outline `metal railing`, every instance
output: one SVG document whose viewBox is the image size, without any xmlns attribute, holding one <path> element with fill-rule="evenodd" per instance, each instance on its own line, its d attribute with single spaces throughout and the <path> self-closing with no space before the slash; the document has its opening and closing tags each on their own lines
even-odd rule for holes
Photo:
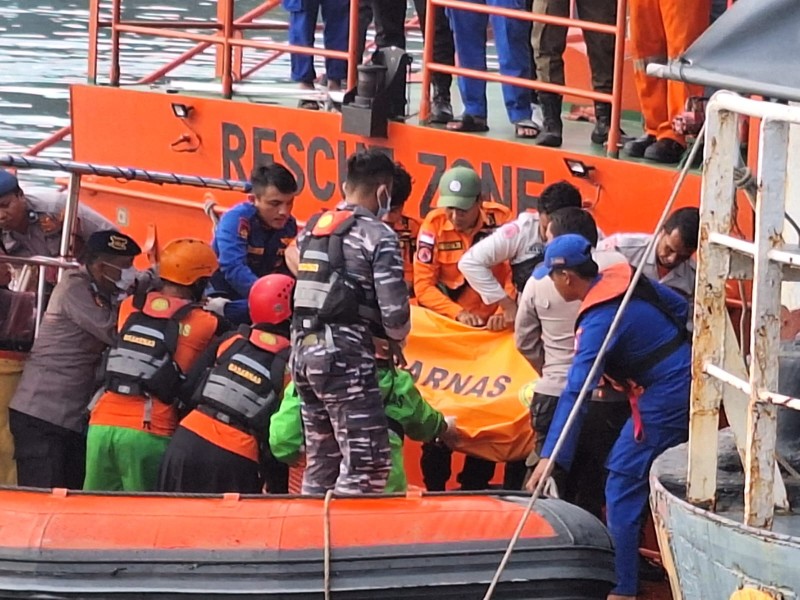
<svg viewBox="0 0 800 600">
<path fill-rule="evenodd" d="M 45 268 L 58 268 L 58 279 L 65 269 L 78 266 L 71 255 L 71 244 L 76 226 L 82 175 L 90 175 L 159 184 L 181 185 L 201 188 L 248 192 L 250 188 L 249 182 L 216 178 L 210 178 L 149 170 L 25 156 L 7 155 L 0 155 L 0 166 L 51 171 L 64 171 L 70 174 L 61 232 L 58 257 L 19 257 L 0 254 L 0 263 L 34 267 L 38 269 L 35 333 L 38 333 L 39 326 L 44 309 L 45 287 Z M 204 205 L 197 203 L 189 203 L 200 210 L 204 210 Z"/>
<path fill-rule="evenodd" d="M 730 92 L 718 92 L 712 97 L 707 110 L 706 153 L 702 193 L 695 302 L 692 394 L 691 399 L 687 498 L 693 503 L 714 507 L 716 496 L 719 409 L 724 397 L 726 412 L 743 459 L 745 476 L 745 524 L 766 529 L 772 526 L 775 507 L 788 508 L 788 499 L 776 459 L 777 405 L 800 410 L 800 400 L 777 393 L 780 343 L 781 282 L 800 281 L 800 248 L 789 246 L 782 240 L 788 183 L 799 175 L 789 160 L 789 126 L 800 124 L 800 108 L 750 100 Z M 743 241 L 729 235 L 735 217 L 734 172 L 740 150 L 736 127 L 739 114 L 760 119 L 754 242 Z M 752 313 L 748 367 L 738 355 L 734 333 L 725 316 L 725 283 L 728 278 L 753 279 Z"/>
<path fill-rule="evenodd" d="M 419 115 L 422 122 L 429 115 L 431 72 L 440 72 L 518 86 L 540 91 L 571 95 L 611 104 L 611 125 L 607 147 L 608 156 L 617 157 L 619 149 L 627 0 L 617 0 L 617 17 L 614 25 L 488 6 L 461 0 L 428 0 L 428 15 L 424 37 L 422 75 L 422 95 Z M 613 88 L 610 94 L 574 87 L 558 85 L 437 63 L 433 62 L 433 43 L 436 16 L 434 6 L 500 16 L 615 35 Z M 135 85 L 152 84 L 210 47 L 217 48 L 216 75 L 220 80 L 222 96 L 230 98 L 234 92 L 234 86 L 284 54 L 291 53 L 346 60 L 348 64 L 347 89 L 354 88 L 361 57 L 357 56 L 359 0 L 351 0 L 349 18 L 349 50 L 345 52 L 268 41 L 243 39 L 244 31 L 285 30 L 288 24 L 278 21 L 256 22 L 260 17 L 281 5 L 281 0 L 268 0 L 237 18 L 233 17 L 236 0 L 217 0 L 217 20 L 206 22 L 188 21 L 122 20 L 122 0 L 90 0 L 89 31 L 88 82 L 97 84 L 100 31 L 110 29 L 110 52 L 109 85 L 118 86 L 122 76 L 120 62 L 120 44 L 123 33 L 192 41 L 197 44 L 152 73 L 135 81 Z M 31 148 L 26 154 L 35 155 L 71 134 L 71 127 L 65 127 Z M 272 51 L 269 55 L 248 69 L 244 69 L 242 53 L 245 48 Z M 110 16 L 101 16 L 101 6 L 106 1 L 110 7 Z M 213 30 L 213 33 L 197 33 L 197 30 Z M 416 18 L 406 23 L 415 26 Z"/>
<path fill-rule="evenodd" d="M 617 0 L 616 25 L 610 25 L 570 18 L 558 17 L 525 11 L 502 8 L 460 0 L 427 0 L 427 20 L 425 26 L 425 39 L 422 82 L 422 96 L 420 106 L 420 120 L 424 121 L 429 115 L 430 101 L 431 71 L 512 85 L 539 91 L 573 95 L 597 101 L 610 103 L 612 108 L 610 129 L 607 146 L 607 155 L 617 158 L 619 151 L 621 109 L 627 6 L 627 0 Z M 566 27 L 578 27 L 585 31 L 591 31 L 615 35 L 615 44 L 612 94 L 605 93 L 537 81 L 442 64 L 433 61 L 433 43 L 435 27 L 435 6 Z"/>
</svg>

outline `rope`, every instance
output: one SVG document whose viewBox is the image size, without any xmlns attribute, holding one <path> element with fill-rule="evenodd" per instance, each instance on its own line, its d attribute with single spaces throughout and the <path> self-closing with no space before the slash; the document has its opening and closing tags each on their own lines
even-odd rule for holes
<svg viewBox="0 0 800 600">
<path fill-rule="evenodd" d="M 10 155 L 0 155 L 0 165 L 22 168 L 39 169 L 54 171 L 64 171 L 77 174 L 111 177 L 123 180 L 135 180 L 161 184 L 170 184 L 248 192 L 252 188 L 248 182 L 216 178 L 178 174 L 174 173 L 150 171 L 141 169 L 102 165 L 66 160 Z"/>
<path fill-rule="evenodd" d="M 622 300 L 590 371 L 571 410 L 564 427 L 556 443 L 544 474 L 538 482 L 523 513 L 501 561 L 482 600 L 491 600 L 501 576 L 509 561 L 514 548 L 520 537 L 528 517 L 536 501 L 541 497 L 545 484 L 550 477 L 566 438 L 594 381 L 596 381 L 600 373 L 598 372 L 612 338 L 616 332 L 624 312 L 642 275 L 646 262 L 642 261 L 635 271 L 629 286 Z M 694 144 L 678 178 L 645 250 L 645 255 L 649 255 L 654 248 L 658 232 L 661 230 L 671 211 L 673 205 L 700 148 L 702 144 Z M 705 129 L 705 123 L 699 132 L 698 139 L 703 136 Z"/>
<path fill-rule="evenodd" d="M 323 584 L 324 600 L 330 600 L 331 596 L 330 587 L 330 559 L 331 551 L 330 528 L 330 505 L 333 498 L 333 490 L 328 490 L 325 495 L 323 506 L 324 531 L 323 568 L 323 573 L 324 577 Z"/>
</svg>

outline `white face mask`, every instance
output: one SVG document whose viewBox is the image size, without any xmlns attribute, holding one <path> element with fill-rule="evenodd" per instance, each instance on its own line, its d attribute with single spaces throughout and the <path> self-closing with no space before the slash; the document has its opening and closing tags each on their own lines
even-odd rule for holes
<svg viewBox="0 0 800 600">
<path fill-rule="evenodd" d="M 382 220 L 386 216 L 391 212 L 391 195 L 387 193 L 385 197 L 386 197 L 386 201 L 385 205 L 380 204 L 382 203 L 378 199 L 378 210 L 376 215 L 378 219 Z"/>
<path fill-rule="evenodd" d="M 119 270 L 120 276 L 118 280 L 114 280 L 107 276 L 105 277 L 114 284 L 121 294 L 126 295 L 134 287 L 139 273 L 137 269 L 133 266 L 121 269 L 114 265 L 106 264 Z"/>
</svg>

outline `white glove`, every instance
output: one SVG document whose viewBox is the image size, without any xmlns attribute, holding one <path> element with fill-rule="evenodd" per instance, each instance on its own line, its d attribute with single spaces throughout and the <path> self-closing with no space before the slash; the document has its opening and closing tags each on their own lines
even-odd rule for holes
<svg viewBox="0 0 800 600">
<path fill-rule="evenodd" d="M 206 300 L 204 307 L 205 310 L 216 314 L 220 316 L 220 317 L 224 317 L 224 308 L 230 301 L 229 299 L 222 297 L 214 297 Z"/>
<path fill-rule="evenodd" d="M 439 436 L 440 441 L 452 449 L 459 441 L 459 433 L 456 424 L 456 419 L 453 415 L 445 418 L 446 428 Z"/>
</svg>

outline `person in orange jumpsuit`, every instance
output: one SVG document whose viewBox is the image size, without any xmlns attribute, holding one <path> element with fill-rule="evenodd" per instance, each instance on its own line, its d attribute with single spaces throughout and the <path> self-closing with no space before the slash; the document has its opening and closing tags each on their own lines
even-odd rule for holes
<svg viewBox="0 0 800 600">
<path fill-rule="evenodd" d="M 428 213 L 420 228 L 414 263 L 414 288 L 419 305 L 469 326 L 501 330 L 507 325 L 498 303 L 484 304 L 478 294 L 468 284 L 458 268 L 458 261 L 470 247 L 510 220 L 512 212 L 506 207 L 497 203 L 481 201 L 482 187 L 479 175 L 471 168 L 460 166 L 446 171 L 440 179 L 438 207 Z M 421 466 L 425 485 L 429 491 L 443 491 L 451 473 L 451 450 L 441 444 L 427 443 L 422 446 Z M 464 490 L 486 489 L 494 473 L 495 463 L 467 455 L 458 480 Z M 515 293 L 509 264 L 505 262 L 493 268 L 493 274 L 511 296 Z"/>
<path fill-rule="evenodd" d="M 404 213 L 404 206 L 411 194 L 413 181 L 410 174 L 401 163 L 396 162 L 393 180 L 390 210 L 388 214 L 381 219 L 394 230 L 397 235 L 399 242 L 404 264 L 404 277 L 410 292 L 413 297 L 413 261 L 416 250 L 416 242 L 420 226 L 419 220 Z"/>
<path fill-rule="evenodd" d="M 480 178 L 474 170 L 468 167 L 459 166 L 444 172 L 439 184 L 439 198 L 437 208 L 429 212 L 420 227 L 414 263 L 414 287 L 419 305 L 470 326 L 500 330 L 506 327 L 502 312 L 498 313 L 498 303 L 484 304 L 479 294 L 471 288 L 458 268 L 458 261 L 469 248 L 511 219 L 511 211 L 502 204 L 481 201 L 482 190 Z M 514 295 L 510 265 L 505 261 L 494 268 L 493 273 L 509 294 Z"/>
<path fill-rule="evenodd" d="M 677 164 L 686 148 L 686 139 L 672 130 L 672 119 L 685 110 L 686 101 L 692 96 L 703 96 L 703 87 L 646 76 L 646 68 L 648 63 L 665 63 L 678 58 L 710 24 L 710 0 L 698 0 L 691 2 L 683 2 L 679 0 L 634 0 L 629 4 L 630 16 L 631 53 L 634 62 L 635 82 L 643 114 L 645 135 L 627 143 L 622 150 L 629 156 L 667 164 Z"/>
</svg>

